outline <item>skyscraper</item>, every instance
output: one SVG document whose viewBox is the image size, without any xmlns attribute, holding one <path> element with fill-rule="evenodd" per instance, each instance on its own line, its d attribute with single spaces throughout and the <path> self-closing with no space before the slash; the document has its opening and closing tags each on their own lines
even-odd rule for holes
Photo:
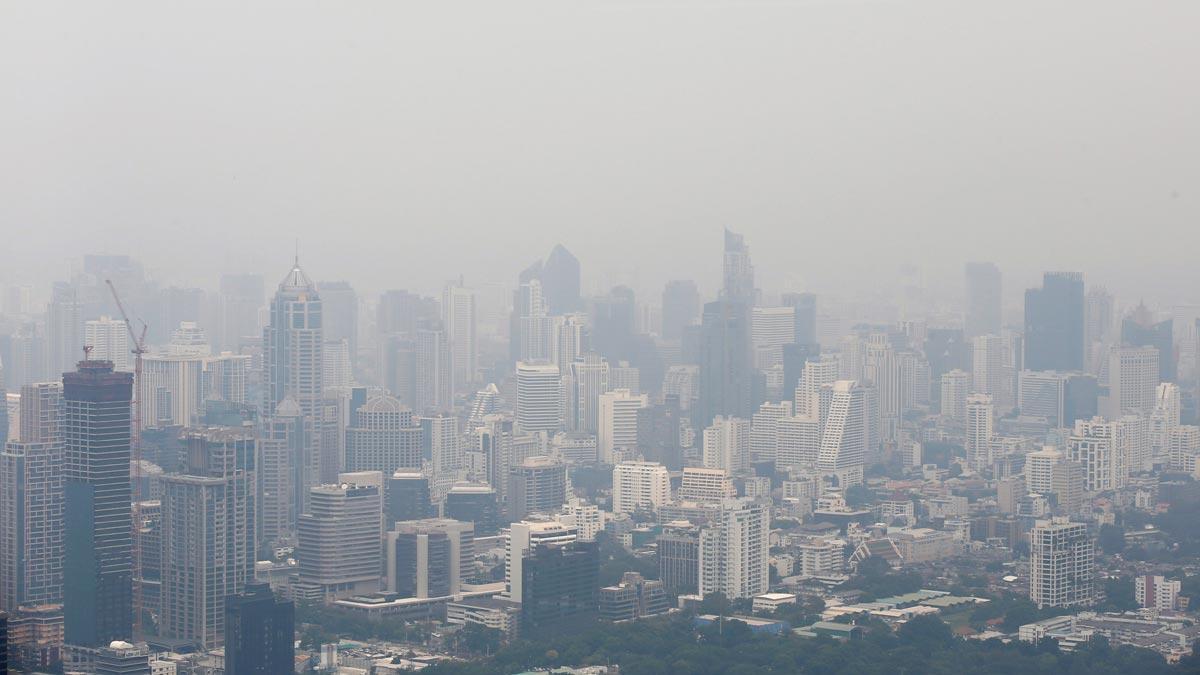
<svg viewBox="0 0 1200 675">
<path fill-rule="evenodd" d="M 967 400 L 971 387 L 971 375 L 964 371 L 955 369 L 942 375 L 941 380 L 941 392 L 940 403 L 941 415 L 947 419 L 962 422 L 966 421 L 966 412 Z"/>
<path fill-rule="evenodd" d="M 763 503 L 743 499 L 723 501 L 711 524 L 700 531 L 699 542 L 699 595 L 721 592 L 728 599 L 749 598 L 767 591 L 769 587 L 769 507 Z"/>
<path fill-rule="evenodd" d="M 973 394 L 968 397 L 966 405 L 967 411 L 966 451 L 969 466 L 977 472 L 982 472 L 991 468 L 993 461 L 992 445 L 993 433 L 993 425 L 995 413 L 992 396 L 984 394 Z"/>
<path fill-rule="evenodd" d="M 1095 600 L 1095 557 L 1093 540 L 1088 536 L 1086 524 L 1072 522 L 1067 518 L 1054 518 L 1049 520 L 1038 520 L 1030 533 L 1030 598 L 1040 609 L 1046 607 L 1064 607 L 1090 605 Z"/>
<path fill-rule="evenodd" d="M 294 603 L 276 597 L 268 584 L 252 583 L 246 585 L 242 592 L 226 599 L 225 608 L 224 671 L 226 675 L 272 675 L 294 671 Z"/>
<path fill-rule="evenodd" d="M 700 394 L 699 416 L 695 419 L 699 425 L 707 426 L 717 416 L 749 417 L 752 413 L 752 368 L 750 334 L 750 306 L 728 298 L 705 304 L 701 325 Z"/>
<path fill-rule="evenodd" d="M 69 369 L 78 357 L 82 343 L 83 325 L 81 313 L 81 304 L 78 299 L 75 290 L 70 284 L 59 282 L 54 284 L 46 318 L 48 348 L 45 353 L 48 369 L 48 376 L 56 379 Z M 9 381 L 10 385 L 27 383 Z"/>
<path fill-rule="evenodd" d="M 104 316 L 99 319 L 85 322 L 84 344 L 90 345 L 92 349 L 90 357 L 96 360 L 105 360 L 113 362 L 115 371 L 131 371 L 130 352 L 127 327 L 124 322 Z"/>
<path fill-rule="evenodd" d="M 21 416 L 24 422 L 20 437 L 11 439 L 0 452 L 0 609 L 12 611 L 23 605 L 61 604 L 62 600 L 64 496 L 63 473 L 64 447 L 61 431 L 61 386 L 56 383 L 40 383 L 22 387 Z"/>
<path fill-rule="evenodd" d="M 1084 283 L 1081 273 L 1061 272 L 1056 273 L 1046 272 L 1042 288 L 1027 289 L 1025 296 L 1025 370 L 1043 370 L 1080 371 L 1084 369 Z"/>
<path fill-rule="evenodd" d="M 964 317 L 964 333 L 967 338 L 990 334 L 999 335 L 1002 323 L 1001 311 L 1002 293 L 1002 281 L 1001 272 L 995 264 L 988 262 L 968 262 L 965 267 L 966 287 L 966 309 Z"/>
<path fill-rule="evenodd" d="M 345 340 L 348 347 L 351 368 L 357 363 L 358 347 L 359 300 L 356 292 L 348 281 L 324 281 L 317 284 L 321 299 L 323 316 L 322 325 L 324 339 L 329 342 L 337 342 Z"/>
<path fill-rule="evenodd" d="M 662 338 L 669 340 L 680 340 L 685 328 L 693 323 L 698 319 L 700 308 L 699 292 L 694 281 L 688 280 L 674 280 L 667 283 L 664 290 L 662 300 Z"/>
<path fill-rule="evenodd" d="M 65 462 L 64 572 L 65 640 L 69 644 L 96 648 L 132 636 L 132 535 L 130 461 L 132 374 L 114 371 L 112 361 L 80 361 L 77 371 L 63 375 Z"/>
<path fill-rule="evenodd" d="M 1142 304 L 1123 320 L 1121 328 L 1121 342 L 1125 345 L 1137 347 L 1151 347 L 1158 351 L 1158 380 L 1165 382 L 1174 382 L 1176 378 L 1176 359 L 1174 345 L 1173 319 L 1169 318 L 1156 323 L 1152 313 Z"/>
<path fill-rule="evenodd" d="M 544 456 L 527 457 L 521 464 L 512 468 L 509 475 L 509 488 L 507 492 L 507 512 L 510 520 L 522 520 L 535 513 L 550 515 L 558 510 L 566 501 L 566 468 L 564 464 Z"/>
<path fill-rule="evenodd" d="M 1111 422 L 1098 417 L 1091 420 L 1077 420 L 1067 445 L 1067 459 L 1083 466 L 1085 475 L 1085 489 L 1091 492 L 1096 492 L 1119 489 L 1125 485 L 1129 473 L 1128 458 L 1122 450 L 1119 435 L 1120 422 Z"/>
<path fill-rule="evenodd" d="M 818 346 L 817 329 L 817 295 L 810 293 L 784 293 L 783 298 L 783 304 L 792 307 L 794 311 L 794 331 L 796 344 Z"/>
<path fill-rule="evenodd" d="M 599 395 L 599 419 L 597 445 L 599 457 L 602 462 L 610 464 L 614 463 L 619 450 L 632 450 L 638 447 L 638 427 L 639 411 L 648 405 L 647 395 L 632 395 L 628 389 L 618 389 Z"/>
<path fill-rule="evenodd" d="M 376 485 L 341 484 L 311 487 L 309 510 L 299 518 L 296 554 L 299 564 L 298 593 L 305 598 L 328 601 L 377 590 L 381 575 L 382 497 L 380 488 Z"/>
<path fill-rule="evenodd" d="M 421 465 L 421 429 L 412 412 L 393 397 L 381 395 L 369 398 L 366 403 L 355 411 L 351 425 L 347 430 L 346 453 L 344 465 L 347 472 L 367 471 L 379 471 L 387 475 L 399 469 L 418 470 Z"/>
<path fill-rule="evenodd" d="M 158 625 L 161 636 L 190 641 L 206 650 L 222 646 L 225 638 L 226 597 L 242 592 L 248 582 L 253 581 L 257 522 L 256 438 L 252 428 L 210 427 L 189 431 L 187 435 L 187 463 L 184 472 L 162 477 L 162 602 Z"/>
<path fill-rule="evenodd" d="M 845 487 L 862 483 L 869 435 L 867 390 L 853 380 L 839 380 L 832 385 L 828 413 L 823 426 L 818 462 L 818 468 L 823 474 L 836 476 L 840 486 Z"/>
<path fill-rule="evenodd" d="M 218 300 L 218 316 L 216 336 L 217 348 L 221 350 L 238 351 L 245 340 L 261 334 L 258 313 L 264 303 L 265 289 L 263 276 L 255 274 L 225 274 L 221 276 Z"/>
<path fill-rule="evenodd" d="M 714 419 L 712 424 L 705 429 L 703 435 L 703 464 L 705 468 L 722 469 L 730 474 L 750 468 L 750 423 L 749 419 L 733 418 L 726 418 L 719 416 Z"/>
<path fill-rule="evenodd" d="M 613 470 L 612 509 L 614 513 L 631 513 L 639 509 L 654 510 L 668 501 L 670 497 L 669 475 L 665 466 L 654 462 L 630 461 L 617 464 Z"/>
<path fill-rule="evenodd" d="M 283 280 L 270 304 L 269 325 L 264 329 L 263 350 L 264 373 L 263 382 L 263 416 L 274 416 L 278 405 L 288 397 L 295 402 L 306 425 L 311 424 L 312 432 L 304 435 L 300 456 L 294 459 L 295 479 L 293 485 L 300 513 L 307 502 L 310 488 L 319 484 L 320 467 L 322 407 L 324 403 L 323 364 L 324 331 L 323 306 L 316 287 L 299 266 L 297 261 Z"/>
<path fill-rule="evenodd" d="M 1156 403 L 1155 392 L 1160 376 L 1159 361 L 1160 353 L 1155 347 L 1112 347 L 1109 354 L 1108 372 L 1109 395 L 1107 399 L 1107 405 L 1101 412 L 1110 419 L 1115 419 L 1127 414 L 1149 416 L 1153 411 Z"/>
<path fill-rule="evenodd" d="M 580 264 L 577 258 L 561 244 L 557 244 L 547 258 L 541 269 L 540 277 L 544 290 L 549 313 L 555 315 L 565 314 L 580 309 Z"/>
<path fill-rule="evenodd" d="M 517 367 L 517 385 L 516 422 L 521 431 L 534 433 L 542 431 L 552 434 L 558 431 L 561 423 L 559 380 L 559 369 L 552 364 L 518 362 Z"/>
<path fill-rule="evenodd" d="M 476 309 L 476 297 L 474 291 L 463 287 L 460 283 L 456 285 L 447 285 L 443 292 L 442 309 L 442 319 L 450 346 L 453 392 L 465 391 L 475 381 L 477 366 Z"/>
<path fill-rule="evenodd" d="M 443 597 L 459 593 L 464 579 L 468 577 L 474 562 L 474 531 L 472 523 L 440 518 L 431 518 L 397 523 L 386 535 L 387 562 L 385 575 L 387 591 L 403 598 L 420 598 Z"/>
</svg>

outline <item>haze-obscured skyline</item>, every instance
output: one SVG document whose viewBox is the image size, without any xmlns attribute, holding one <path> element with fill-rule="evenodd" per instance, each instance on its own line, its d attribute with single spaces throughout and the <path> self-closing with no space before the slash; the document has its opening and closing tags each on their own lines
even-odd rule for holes
<svg viewBox="0 0 1200 675">
<path fill-rule="evenodd" d="M 335 3 L 163 4 L 9 3 L 0 8 L 0 78 L 8 95 L 0 110 L 1 281 L 39 283 L 70 276 L 69 260 L 87 252 L 129 253 L 167 282 L 213 285 L 221 272 L 262 271 L 271 283 L 287 269 L 295 239 L 314 278 L 346 278 L 358 287 L 436 290 L 446 278 L 512 283 L 519 270 L 561 241 L 582 260 L 585 292 L 622 282 L 656 293 L 668 278 L 695 278 L 709 294 L 717 287 L 722 226 L 745 233 L 764 289 L 863 290 L 894 282 L 904 264 L 917 266 L 930 286 L 959 286 L 965 260 L 994 260 L 1005 273 L 1006 295 L 1032 284 L 1043 269 L 1073 269 L 1128 296 L 1152 294 L 1164 301 L 1195 301 L 1195 255 L 1200 242 L 1200 100 L 1191 71 L 1200 59 L 1200 6 L 1191 2 L 825 2 Z"/>
</svg>

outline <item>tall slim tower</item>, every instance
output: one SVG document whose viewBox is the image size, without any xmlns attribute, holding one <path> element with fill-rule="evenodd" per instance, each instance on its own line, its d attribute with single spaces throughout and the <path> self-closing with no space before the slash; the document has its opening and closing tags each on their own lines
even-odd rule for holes
<svg viewBox="0 0 1200 675">
<path fill-rule="evenodd" d="M 443 292 L 442 318 L 450 345 L 453 392 L 465 391 L 474 381 L 477 367 L 476 316 L 476 297 L 473 290 L 465 288 L 459 285 L 448 285 Z"/>
<path fill-rule="evenodd" d="M 94 648 L 132 637 L 132 530 L 130 477 L 132 373 L 114 371 L 112 362 L 87 360 L 79 363 L 77 371 L 63 375 L 65 460 L 64 597 L 65 643 Z"/>
<path fill-rule="evenodd" d="M 1030 599 L 1040 607 L 1064 607 L 1090 604 L 1094 601 L 1095 581 L 1095 557 L 1093 540 L 1088 536 L 1086 524 L 1072 522 L 1066 517 L 1047 520 L 1038 520 L 1030 532 Z"/>
<path fill-rule="evenodd" d="M 841 488 L 862 483 L 869 435 L 867 390 L 853 380 L 840 380 L 831 385 L 831 398 L 823 428 L 818 460 L 818 468 L 823 474 L 836 476 Z"/>
<path fill-rule="evenodd" d="M 1024 368 L 1030 370 L 1082 371 L 1084 366 L 1084 329 L 1085 319 L 1084 282 L 1081 274 L 1067 272 L 1053 273 L 1047 272 L 1044 276 L 1042 288 L 1028 289 L 1025 296 L 1025 355 Z"/>
<path fill-rule="evenodd" d="M 312 433 L 306 434 L 301 447 L 301 456 L 295 458 L 296 480 L 294 493 L 303 511 L 311 487 L 319 484 L 323 395 L 323 357 L 324 335 L 323 306 L 316 287 L 300 267 L 297 261 L 280 284 L 270 304 L 269 325 L 264 329 L 263 356 L 265 373 L 263 379 L 263 416 L 274 417 L 278 405 L 286 398 L 292 398 L 299 408 L 300 416 L 312 424 Z"/>
<path fill-rule="evenodd" d="M 986 262 L 969 262 L 965 266 L 966 288 L 966 309 L 964 319 L 964 335 L 969 338 L 990 334 L 999 335 L 1002 323 L 1001 319 L 1002 281 L 1001 273 L 994 263 Z"/>
</svg>

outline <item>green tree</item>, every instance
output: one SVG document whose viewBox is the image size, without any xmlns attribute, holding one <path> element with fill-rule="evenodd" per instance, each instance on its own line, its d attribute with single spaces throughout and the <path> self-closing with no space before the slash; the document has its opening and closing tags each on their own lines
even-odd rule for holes
<svg viewBox="0 0 1200 675">
<path fill-rule="evenodd" d="M 1124 535 L 1124 530 L 1119 526 L 1106 524 L 1101 526 L 1099 534 L 1099 545 L 1104 552 L 1111 555 L 1118 554 L 1124 551 L 1126 545 Z"/>
</svg>

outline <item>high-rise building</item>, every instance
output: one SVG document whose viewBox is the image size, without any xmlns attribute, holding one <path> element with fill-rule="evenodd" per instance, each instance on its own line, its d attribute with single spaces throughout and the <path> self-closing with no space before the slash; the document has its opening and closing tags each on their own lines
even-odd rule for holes
<svg viewBox="0 0 1200 675">
<path fill-rule="evenodd" d="M 1065 272 L 1055 273 L 1047 272 L 1044 276 L 1042 288 L 1028 289 L 1025 295 L 1025 369 L 1037 370 L 1083 371 L 1084 366 L 1084 282 L 1081 274 Z"/>
<path fill-rule="evenodd" d="M 703 431 L 703 464 L 705 468 L 720 469 L 732 473 L 749 469 L 750 465 L 750 423 L 749 419 L 727 418 L 719 416 L 714 419 L 712 424 Z"/>
<path fill-rule="evenodd" d="M 685 328 L 695 323 L 699 315 L 700 306 L 699 295 L 695 282 L 688 280 L 674 280 L 667 283 L 663 293 L 662 302 L 662 338 L 669 340 L 680 340 Z"/>
<path fill-rule="evenodd" d="M 505 542 L 505 574 L 506 584 L 505 597 L 516 602 L 521 602 L 524 596 L 523 584 L 524 580 L 523 568 L 525 559 L 530 552 L 541 546 L 559 546 L 575 542 L 578 538 L 576 529 L 554 520 L 541 519 L 515 522 L 503 531 Z"/>
<path fill-rule="evenodd" d="M 1085 344 L 1089 350 L 1097 348 L 1102 348 L 1111 340 L 1113 328 L 1113 315 L 1114 298 L 1102 287 L 1093 287 L 1087 291 L 1085 299 Z M 1099 371 L 1098 364 L 1093 364 L 1089 359 L 1088 371 L 1096 375 Z"/>
<path fill-rule="evenodd" d="M 496 490 L 485 484 L 462 483 L 452 487 L 446 496 L 444 503 L 444 515 L 448 518 L 473 524 L 476 533 L 483 537 L 497 534 L 500 525 L 499 508 Z"/>
<path fill-rule="evenodd" d="M 598 405 L 599 412 L 597 445 L 600 462 L 615 464 L 619 451 L 637 449 L 639 436 L 638 429 L 639 412 L 648 406 L 648 397 L 644 394 L 635 396 L 627 389 L 618 389 L 600 394 Z"/>
<path fill-rule="evenodd" d="M 769 587 L 769 507 L 762 503 L 744 499 L 724 501 L 711 523 L 699 533 L 699 595 L 719 592 L 729 599 L 747 598 L 766 592 Z"/>
<path fill-rule="evenodd" d="M 445 488 L 438 488 L 439 502 L 441 493 L 452 483 L 457 480 L 464 465 L 462 442 L 459 432 L 459 418 L 449 415 L 422 419 L 421 425 L 428 439 L 434 483 Z"/>
<path fill-rule="evenodd" d="M 824 474 L 836 476 L 840 485 L 845 488 L 862 482 L 870 433 L 868 417 L 870 413 L 867 390 L 853 380 L 839 380 L 832 385 L 829 391 L 830 399 L 827 415 L 824 420 L 817 468 Z"/>
<path fill-rule="evenodd" d="M 439 328 L 417 330 L 416 337 L 414 400 L 413 407 L 420 412 L 447 410 L 452 406 L 453 400 L 452 375 L 452 358 L 450 344 L 445 330 Z"/>
<path fill-rule="evenodd" d="M 63 466 L 65 482 L 63 591 L 65 614 L 65 639 L 68 644 L 96 648 L 132 636 L 132 535 L 130 461 L 132 373 L 114 371 L 112 362 L 91 360 L 79 362 L 77 370 L 63 375 L 65 461 Z"/>
<path fill-rule="evenodd" d="M 1006 355 L 1007 347 L 1004 339 L 997 335 L 977 335 L 973 340 L 972 381 L 972 391 L 976 393 L 987 394 L 1003 409 L 1011 388 L 1006 381 Z"/>
<path fill-rule="evenodd" d="M 782 348 L 786 345 L 795 343 L 795 311 L 793 307 L 753 307 L 752 313 L 751 336 L 754 368 L 763 370 L 782 364 Z"/>
<path fill-rule="evenodd" d="M 599 429 L 599 406 L 600 396 L 610 390 L 609 376 L 610 370 L 608 362 L 596 352 L 585 352 L 568 365 L 568 377 L 564 381 L 568 387 L 567 398 L 569 410 L 564 411 L 564 423 L 569 430 L 584 433 L 597 434 Z"/>
<path fill-rule="evenodd" d="M 375 485 L 342 484 L 316 486 L 310 490 L 309 511 L 299 517 L 296 554 L 299 564 L 298 594 L 316 600 L 338 599 L 377 590 L 381 576 L 382 506 L 380 488 Z"/>
<path fill-rule="evenodd" d="M 353 367 L 357 360 L 359 341 L 358 336 L 359 312 L 359 300 L 356 292 L 347 281 L 322 281 L 317 284 L 322 303 L 322 309 L 324 316 L 322 326 L 325 340 L 332 342 L 340 342 L 344 340 L 346 344 L 351 368 L 351 378 L 353 373 Z"/>
<path fill-rule="evenodd" d="M 1038 520 L 1030 533 L 1030 598 L 1040 609 L 1046 607 L 1065 607 L 1090 605 L 1095 600 L 1095 560 L 1094 543 L 1088 534 L 1086 524 L 1074 523 L 1064 517 L 1057 517 L 1049 520 Z"/>
<path fill-rule="evenodd" d="M 1142 304 L 1123 320 L 1121 328 L 1121 343 L 1129 346 L 1154 348 L 1158 353 L 1158 380 L 1165 382 L 1176 382 L 1176 358 L 1174 346 L 1174 322 L 1172 318 L 1157 322 L 1147 307 Z"/>
<path fill-rule="evenodd" d="M 77 296 L 76 289 L 69 284 L 59 282 L 54 284 L 46 318 L 46 337 L 48 345 L 45 354 L 47 365 L 47 373 L 38 375 L 57 379 L 63 373 L 70 369 L 78 357 L 81 347 L 86 343 L 83 339 L 82 305 Z M 23 384 L 33 381 L 33 378 L 25 381 L 9 380 L 10 386 Z"/>
<path fill-rule="evenodd" d="M 293 602 L 276 597 L 267 583 L 248 583 L 242 592 L 226 599 L 225 608 L 224 671 L 226 675 L 272 675 L 294 671 L 295 610 Z"/>
<path fill-rule="evenodd" d="M 462 287 L 461 282 L 456 285 L 447 285 L 443 292 L 442 309 L 442 322 L 445 327 L 450 346 L 451 355 L 453 392 L 466 391 L 475 380 L 477 367 L 476 306 L 475 291 Z"/>
<path fill-rule="evenodd" d="M 161 566 L 162 596 L 158 628 L 162 636 L 191 642 L 206 649 L 223 646 L 225 637 L 226 597 L 240 593 L 253 578 L 256 555 L 256 439 L 252 428 L 211 427 L 187 432 L 187 462 L 184 473 L 162 476 Z"/>
<path fill-rule="evenodd" d="M 821 443 L 821 421 L 818 415 L 802 414 L 780 418 L 776 423 L 776 432 L 777 442 L 775 462 L 777 468 L 815 468 L 819 455 Z"/>
<path fill-rule="evenodd" d="M 529 550 L 525 555 L 522 566 L 521 623 L 520 633 L 532 639 L 540 639 L 582 631 L 594 625 L 598 616 L 599 568 L 599 548 L 595 542 L 572 541 L 564 544 L 545 543 Z"/>
<path fill-rule="evenodd" d="M 670 486 L 668 473 L 666 467 L 656 462 L 630 461 L 617 464 L 613 470 L 612 509 L 614 513 L 630 513 L 640 510 L 654 511 L 670 499 Z"/>
<path fill-rule="evenodd" d="M 371 397 L 354 412 L 353 419 L 346 432 L 346 451 L 344 463 L 345 470 L 349 472 L 366 471 L 379 471 L 387 475 L 401 469 L 418 470 L 421 465 L 421 428 L 414 417 L 412 411 L 401 404 L 399 400 L 390 396 L 381 395 Z"/>
<path fill-rule="evenodd" d="M 113 319 L 103 315 L 100 319 L 85 321 L 84 336 L 85 344 L 92 347 L 90 358 L 97 360 L 109 361 L 113 362 L 115 371 L 132 371 L 132 365 L 130 359 L 130 348 L 128 340 L 128 329 L 123 321 Z"/>
<path fill-rule="evenodd" d="M 389 475 L 385 482 L 384 490 L 384 527 L 387 531 L 397 522 L 424 519 L 432 516 L 432 509 L 430 483 L 426 476 L 417 472 L 398 472 Z"/>
<path fill-rule="evenodd" d="M 558 368 L 552 364 L 518 362 L 516 376 L 517 380 L 516 423 L 521 431 L 534 433 L 544 431 L 551 435 L 558 431 L 561 423 L 559 376 Z"/>
<path fill-rule="evenodd" d="M 298 407 L 306 426 L 311 424 L 312 431 L 303 435 L 300 455 L 292 460 L 296 478 L 293 484 L 299 514 L 304 511 L 311 488 L 320 483 L 322 408 L 324 404 L 323 362 L 324 332 L 323 305 L 316 287 L 302 270 L 297 262 L 281 282 L 270 304 L 269 323 L 264 330 L 263 345 L 263 415 L 269 417 L 276 415 L 276 408 L 286 399 L 291 399 Z"/>
<path fill-rule="evenodd" d="M 239 351 L 244 342 L 261 334 L 261 327 L 259 323 L 259 310 L 264 306 L 265 292 L 263 276 L 255 274 L 225 274 L 221 276 L 218 298 L 217 345 L 219 350 Z"/>
<path fill-rule="evenodd" d="M 521 464 L 512 468 L 509 477 L 509 488 L 507 492 L 507 512 L 510 520 L 522 520 L 534 513 L 549 515 L 557 512 L 566 501 L 566 469 L 565 465 L 549 457 L 536 456 L 525 458 Z"/>
<path fill-rule="evenodd" d="M 705 304 L 701 323 L 700 392 L 699 417 L 695 418 L 699 425 L 708 426 L 716 416 L 750 417 L 752 411 L 752 347 L 750 341 L 750 305 L 728 298 Z"/>
<path fill-rule="evenodd" d="M 1153 412 L 1155 405 L 1155 390 L 1159 382 L 1159 353 L 1155 347 L 1114 347 L 1109 351 L 1108 372 L 1109 395 L 1106 408 L 1101 412 L 1107 417 L 1114 419 L 1126 414 L 1148 416 Z"/>
<path fill-rule="evenodd" d="M 973 470 L 980 472 L 990 469 L 994 460 L 992 450 L 993 428 L 995 413 L 992 396 L 984 394 L 972 394 L 967 401 L 966 450 L 968 463 Z"/>
<path fill-rule="evenodd" d="M 686 521 L 665 524 L 661 533 L 656 539 L 656 551 L 660 578 L 668 592 L 680 594 L 694 594 L 698 592 L 700 559 L 699 554 L 700 533 L 699 528 Z"/>
<path fill-rule="evenodd" d="M 261 417 L 259 429 L 260 464 L 258 473 L 260 505 L 260 541 L 264 543 L 280 542 L 294 534 L 302 500 L 297 494 L 298 464 L 313 432 L 312 419 L 304 417 L 296 400 L 288 398 L 276 405 L 274 415 Z"/>
<path fill-rule="evenodd" d="M 1110 422 L 1102 418 L 1098 417 L 1091 420 L 1078 420 L 1067 444 L 1067 459 L 1083 466 L 1085 474 L 1085 489 L 1090 492 L 1098 492 L 1118 489 L 1125 486 L 1128 475 L 1127 458 L 1119 445 L 1118 430 L 1119 423 Z"/>
<path fill-rule="evenodd" d="M 444 597 L 459 593 L 464 579 L 468 577 L 474 562 L 474 530 L 471 523 L 439 518 L 396 523 L 393 529 L 386 533 L 387 564 L 385 574 L 387 591 L 403 597 L 421 598 Z"/>
<path fill-rule="evenodd" d="M 794 311 L 794 337 L 797 344 L 813 346 L 818 346 L 817 331 L 817 295 L 810 293 L 784 293 L 783 298 L 783 304 L 792 307 Z"/>
<path fill-rule="evenodd" d="M 578 259 L 561 244 L 557 244 L 547 258 L 540 271 L 540 279 L 543 286 L 549 313 L 555 315 L 565 314 L 580 309 L 580 265 Z"/>
<path fill-rule="evenodd" d="M 784 401 L 780 403 L 763 402 L 752 418 L 749 441 L 751 459 L 755 462 L 775 462 L 778 444 L 778 423 L 781 419 L 792 416 L 792 401 Z"/>
<path fill-rule="evenodd" d="M 943 374 L 941 378 L 941 394 L 940 403 L 942 416 L 949 420 L 960 422 L 966 422 L 967 400 L 971 390 L 971 375 L 964 371 L 956 369 Z"/>
<path fill-rule="evenodd" d="M 1002 322 L 1002 279 L 1001 272 L 995 264 L 988 262 L 968 262 L 965 267 L 966 289 L 966 309 L 964 317 L 964 333 L 967 338 L 991 334 L 996 335 L 1000 333 Z"/>
<path fill-rule="evenodd" d="M 1064 455 L 1053 446 L 1044 446 L 1042 450 L 1029 453 L 1025 457 L 1024 472 L 1026 483 L 1028 493 L 1047 494 L 1053 491 L 1053 467 L 1057 464 L 1064 461 Z"/>
<path fill-rule="evenodd" d="M 21 605 L 62 604 L 64 490 L 63 477 L 64 445 L 61 428 L 62 404 L 62 386 L 57 383 L 38 383 L 21 387 L 20 430 L 0 451 L 0 610 L 14 611 Z"/>
</svg>

